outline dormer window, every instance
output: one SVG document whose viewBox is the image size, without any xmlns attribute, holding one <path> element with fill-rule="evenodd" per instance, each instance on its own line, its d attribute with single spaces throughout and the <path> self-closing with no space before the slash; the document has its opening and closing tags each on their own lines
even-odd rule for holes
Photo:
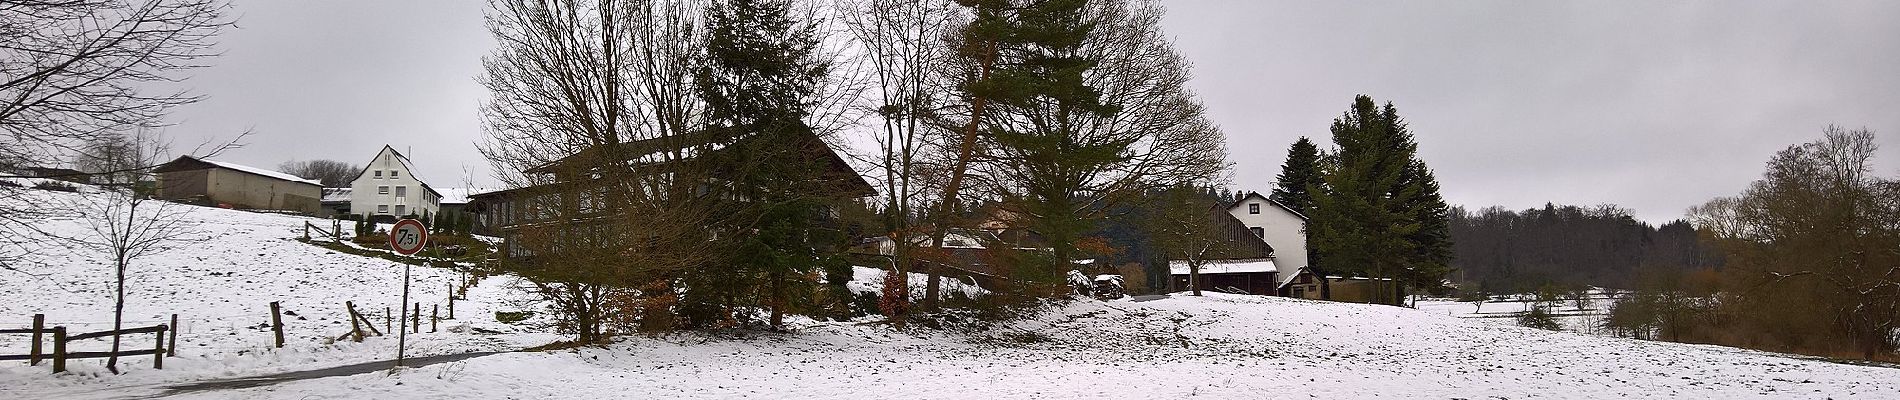
<svg viewBox="0 0 1900 400">
<path fill-rule="evenodd" d="M 1249 203 L 1249 214 L 1260 214 L 1260 203 Z"/>
</svg>

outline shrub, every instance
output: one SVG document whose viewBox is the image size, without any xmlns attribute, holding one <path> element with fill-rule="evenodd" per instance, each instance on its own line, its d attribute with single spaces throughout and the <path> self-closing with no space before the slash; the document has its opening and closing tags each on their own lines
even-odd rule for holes
<svg viewBox="0 0 1900 400">
<path fill-rule="evenodd" d="M 852 318 L 854 318 L 881 313 L 880 306 L 880 294 L 876 292 L 870 292 L 857 292 L 852 300 Z"/>
<path fill-rule="evenodd" d="M 531 311 L 517 311 L 513 312 L 507 311 L 495 311 L 495 317 L 498 322 L 513 324 L 521 322 L 531 318 L 535 313 Z"/>
<path fill-rule="evenodd" d="M 1520 326 L 1555 331 L 1561 330 L 1561 326 L 1555 319 L 1545 306 L 1534 306 L 1531 310 L 1519 313 L 1517 317 L 1517 321 Z"/>
<path fill-rule="evenodd" d="M 56 181 L 45 180 L 35 183 L 33 187 L 36 189 L 56 191 L 67 192 L 76 192 L 77 188 L 72 185 Z"/>
</svg>

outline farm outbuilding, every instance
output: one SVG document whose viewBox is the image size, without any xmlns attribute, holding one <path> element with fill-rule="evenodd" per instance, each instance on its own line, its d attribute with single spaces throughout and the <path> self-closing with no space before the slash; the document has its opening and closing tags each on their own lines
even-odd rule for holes
<svg viewBox="0 0 1900 400">
<path fill-rule="evenodd" d="M 157 198 L 223 207 L 291 211 L 315 215 L 320 211 L 321 186 L 318 182 L 271 170 L 187 156 L 183 156 L 153 169 L 158 176 Z"/>
</svg>

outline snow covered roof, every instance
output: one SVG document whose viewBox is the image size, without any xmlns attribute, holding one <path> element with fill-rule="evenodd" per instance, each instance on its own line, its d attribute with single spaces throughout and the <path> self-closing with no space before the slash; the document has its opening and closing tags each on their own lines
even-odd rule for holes
<svg viewBox="0 0 1900 400">
<path fill-rule="evenodd" d="M 353 188 L 323 188 L 321 202 L 350 202 L 352 197 Z"/>
<path fill-rule="evenodd" d="M 1246 259 L 1242 260 L 1210 260 L 1200 267 L 1200 273 L 1205 274 L 1278 272 L 1278 270 L 1272 259 Z M 1185 275 L 1190 273 L 1190 268 L 1188 262 L 1183 260 L 1178 260 L 1169 262 L 1170 273 L 1176 275 Z"/>
<path fill-rule="evenodd" d="M 320 181 L 312 179 L 306 179 L 293 175 L 276 171 L 226 162 L 211 160 L 200 160 L 208 163 L 216 165 L 220 167 L 273 178 L 290 181 L 307 183 L 315 185 L 321 185 Z"/>
<path fill-rule="evenodd" d="M 441 196 L 440 204 L 467 204 L 471 195 L 495 191 L 498 190 L 491 188 L 445 188 L 441 190 Z"/>
<path fill-rule="evenodd" d="M 226 162 L 203 159 L 190 156 L 182 156 L 153 170 L 155 172 L 163 172 L 204 169 L 206 165 L 287 181 L 321 186 L 320 180 L 306 179 L 294 175 L 267 169 Z"/>
<path fill-rule="evenodd" d="M 1247 198 L 1258 198 L 1283 210 L 1303 220 L 1308 220 L 1308 217 L 1278 201 L 1274 200 L 1267 196 L 1254 192 L 1250 191 L 1240 198 L 1233 201 L 1226 207 L 1230 210 L 1236 208 L 1243 204 Z"/>
</svg>

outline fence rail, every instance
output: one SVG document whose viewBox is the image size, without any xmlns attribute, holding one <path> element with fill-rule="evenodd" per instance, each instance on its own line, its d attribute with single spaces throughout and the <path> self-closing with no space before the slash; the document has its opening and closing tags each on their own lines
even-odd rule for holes
<svg viewBox="0 0 1900 400">
<path fill-rule="evenodd" d="M 30 365 L 37 365 L 42 360 L 50 360 L 55 373 L 66 372 L 66 360 L 80 359 L 152 355 L 154 369 L 163 369 L 163 357 L 176 355 L 170 347 L 175 346 L 177 331 L 167 324 L 69 335 L 65 326 L 45 327 L 44 314 L 35 314 L 31 328 L 0 329 L 0 334 L 29 334 L 33 336 L 29 354 L 0 354 L 0 361 L 19 360 L 28 360 Z M 142 334 L 154 334 L 154 346 L 148 349 L 113 351 L 67 351 L 68 343 L 73 341 Z M 43 345 L 50 333 L 52 348 L 50 352 L 43 352 Z M 172 318 L 174 324 L 178 317 L 174 314 Z"/>
</svg>

